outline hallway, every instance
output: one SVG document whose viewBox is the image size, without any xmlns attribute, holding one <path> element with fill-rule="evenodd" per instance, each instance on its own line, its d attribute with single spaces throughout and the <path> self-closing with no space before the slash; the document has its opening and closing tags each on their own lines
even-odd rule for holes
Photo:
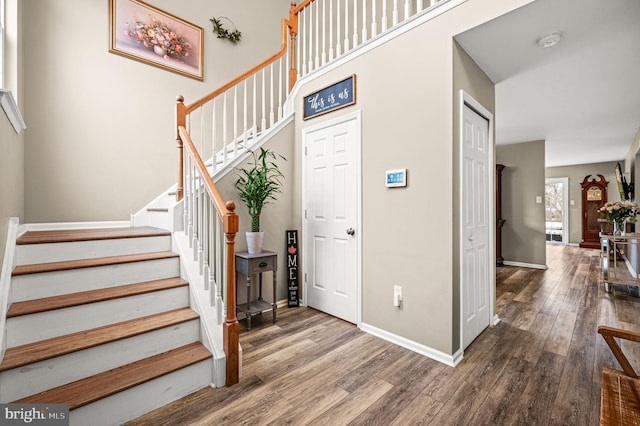
<svg viewBox="0 0 640 426">
<path fill-rule="evenodd" d="M 619 367 L 596 329 L 600 323 L 640 331 L 639 299 L 628 294 L 626 288 L 616 287 L 615 293 L 607 294 L 600 283 L 599 251 L 556 245 L 547 245 L 548 271 L 503 266 L 497 269 L 497 312 L 502 322 L 484 331 L 467 350 L 463 361 L 454 369 L 364 333 L 349 324 L 311 309 L 303 308 L 281 309 L 277 324 L 272 324 L 267 314 L 263 323 L 254 320 L 251 332 L 241 332 L 240 338 L 244 353 L 244 371 L 239 384 L 229 388 L 206 389 L 128 423 L 132 425 L 312 424 L 393 425 L 423 424 L 504 425 L 597 425 L 599 421 L 601 366 Z M 622 347 L 636 366 L 640 351 Z"/>
</svg>

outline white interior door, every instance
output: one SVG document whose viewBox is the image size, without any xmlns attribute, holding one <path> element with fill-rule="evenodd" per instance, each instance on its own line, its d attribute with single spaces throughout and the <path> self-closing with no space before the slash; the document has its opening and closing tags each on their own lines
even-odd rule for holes
<svg viewBox="0 0 640 426">
<path fill-rule="evenodd" d="M 304 229 L 306 296 L 308 306 L 315 308 L 350 322 L 357 323 L 358 319 L 359 293 L 359 222 L 358 218 L 359 204 L 359 114 L 350 119 L 340 120 L 306 131 L 303 138 L 305 151 L 305 179 L 303 196 L 304 208 Z"/>
<path fill-rule="evenodd" d="M 490 301 L 491 294 L 490 285 L 492 250 L 490 235 L 494 230 L 490 212 L 493 189 L 491 184 L 493 173 L 492 151 L 490 144 L 488 120 L 465 104 L 463 108 L 462 153 L 462 212 L 461 216 L 462 226 L 462 256 L 461 263 L 463 348 L 467 347 L 490 323 L 491 312 Z"/>
</svg>

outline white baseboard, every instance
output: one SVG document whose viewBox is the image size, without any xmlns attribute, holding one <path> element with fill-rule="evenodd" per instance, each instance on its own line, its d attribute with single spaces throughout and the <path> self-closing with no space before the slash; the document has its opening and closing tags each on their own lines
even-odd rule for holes
<svg viewBox="0 0 640 426">
<path fill-rule="evenodd" d="M 503 263 L 504 265 L 509 266 L 523 267 L 537 269 L 541 269 L 545 270 L 549 267 L 546 265 L 535 264 L 519 262 L 509 261 L 505 260 Z"/>
<path fill-rule="evenodd" d="M 422 355 L 452 367 L 454 367 L 462 361 L 463 355 L 463 351 L 459 350 L 452 355 L 447 354 L 397 335 L 362 322 L 360 329 L 365 332 Z"/>
<path fill-rule="evenodd" d="M 573 247 L 579 247 L 579 243 L 569 243 L 566 245 Z"/>
<path fill-rule="evenodd" d="M 47 230 L 68 229 L 106 228 L 129 227 L 132 225 L 130 219 L 125 221 L 110 221 L 88 222 L 71 222 L 49 223 L 36 223 L 20 225 L 20 234 L 27 231 Z"/>
</svg>

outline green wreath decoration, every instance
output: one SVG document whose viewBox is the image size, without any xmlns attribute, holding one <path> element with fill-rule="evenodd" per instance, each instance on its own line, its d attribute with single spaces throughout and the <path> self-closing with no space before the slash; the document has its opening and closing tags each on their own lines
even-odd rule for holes
<svg viewBox="0 0 640 426">
<path fill-rule="evenodd" d="M 210 18 L 213 26 L 213 33 L 217 34 L 217 38 L 227 39 L 236 44 L 241 40 L 242 32 L 238 31 L 232 21 L 226 17 L 222 16 L 218 18 L 214 17 Z M 225 19 L 230 22 L 233 26 L 235 30 L 231 31 L 225 29 L 220 19 Z"/>
</svg>

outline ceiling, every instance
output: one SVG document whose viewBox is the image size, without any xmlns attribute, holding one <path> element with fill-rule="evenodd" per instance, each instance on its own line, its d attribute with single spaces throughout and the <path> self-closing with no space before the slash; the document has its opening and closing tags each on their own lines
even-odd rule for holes
<svg viewBox="0 0 640 426">
<path fill-rule="evenodd" d="M 640 0 L 537 0 L 532 3 L 457 36 L 455 38 L 496 85 L 496 141 L 498 145 L 545 140 L 546 167 L 620 160 L 625 158 L 636 133 L 640 127 Z M 562 31 L 561 42 L 552 47 L 540 48 L 535 40 L 553 31 Z"/>
</svg>

